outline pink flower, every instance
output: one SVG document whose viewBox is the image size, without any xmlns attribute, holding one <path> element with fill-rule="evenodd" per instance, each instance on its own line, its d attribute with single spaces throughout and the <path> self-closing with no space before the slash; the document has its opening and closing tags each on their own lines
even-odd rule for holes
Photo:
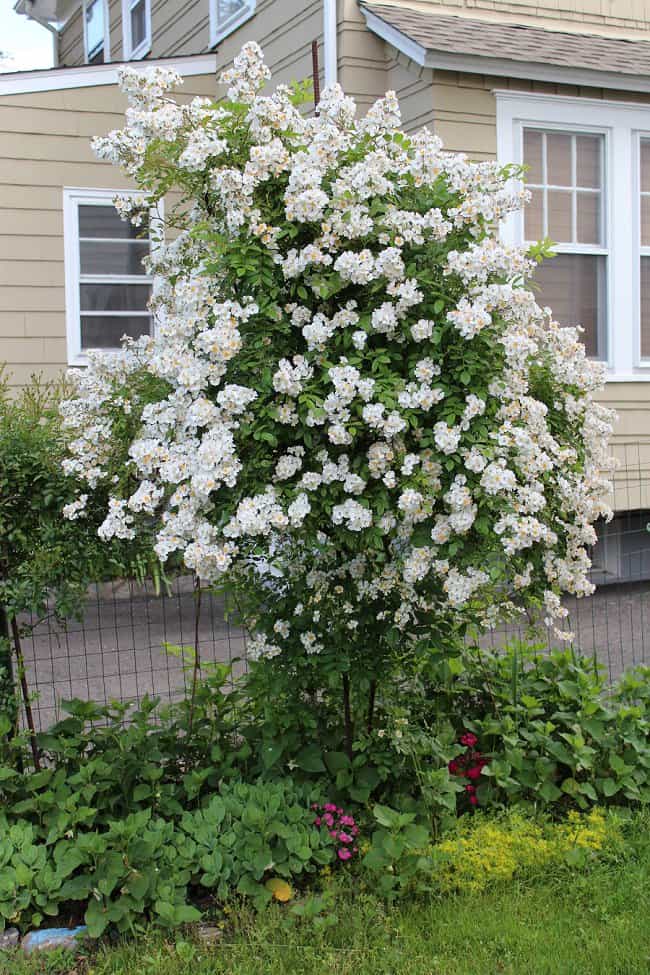
<svg viewBox="0 0 650 975">
<path fill-rule="evenodd" d="M 334 817 L 328 812 L 322 817 L 322 821 L 330 828 L 334 826 Z"/>
<path fill-rule="evenodd" d="M 321 825 L 321 817 L 317 817 L 314 821 L 314 824 L 316 827 L 320 827 Z"/>
<path fill-rule="evenodd" d="M 329 833 L 330 837 L 334 838 L 332 839 L 336 839 L 338 838 L 338 834 L 336 830 L 330 830 Z"/>
<path fill-rule="evenodd" d="M 344 832 L 339 832 L 339 841 L 345 844 L 353 843 L 353 836 L 348 834 Z"/>
<path fill-rule="evenodd" d="M 331 803 L 327 803 L 323 807 L 326 813 L 334 813 L 338 812 L 336 805 Z"/>
<path fill-rule="evenodd" d="M 338 858 L 343 861 L 349 860 L 352 856 L 352 851 L 346 848 L 342 848 L 337 851 Z"/>
<path fill-rule="evenodd" d="M 348 815 L 342 815 L 340 818 L 340 825 L 344 827 L 355 827 L 355 821 L 353 817 Z"/>
</svg>

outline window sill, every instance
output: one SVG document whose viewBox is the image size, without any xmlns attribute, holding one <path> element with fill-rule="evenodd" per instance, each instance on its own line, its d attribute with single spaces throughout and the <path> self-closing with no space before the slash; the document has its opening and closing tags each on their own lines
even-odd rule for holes
<svg viewBox="0 0 650 975">
<path fill-rule="evenodd" d="M 622 373 L 608 372 L 605 379 L 606 383 L 623 383 L 650 382 L 650 368 L 642 372 L 632 373 Z"/>
<path fill-rule="evenodd" d="M 126 59 L 127 61 L 136 60 L 142 60 L 150 54 L 152 45 L 149 39 L 133 51 L 132 51 Z"/>
</svg>

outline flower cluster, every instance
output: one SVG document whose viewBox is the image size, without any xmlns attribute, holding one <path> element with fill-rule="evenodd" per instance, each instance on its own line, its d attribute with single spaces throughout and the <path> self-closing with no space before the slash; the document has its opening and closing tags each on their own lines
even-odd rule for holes
<svg viewBox="0 0 650 975">
<path fill-rule="evenodd" d="M 603 369 L 588 359 L 576 328 L 562 328 L 523 285 L 534 265 L 525 254 L 498 242 L 495 223 L 522 204 L 526 194 L 499 165 L 444 152 L 439 139 L 425 129 L 409 137 L 401 131 L 396 97 L 390 92 L 358 120 L 354 103 L 335 85 L 325 90 L 316 115 L 302 113 L 296 93 L 282 85 L 263 95 L 268 72 L 257 44 L 247 44 L 223 78 L 230 95 L 217 103 L 201 97 L 180 105 L 167 91 L 180 80 L 171 72 L 124 70 L 121 81 L 130 101 L 125 127 L 96 142 L 97 153 L 118 163 L 146 192 L 146 206 L 154 206 L 172 188 L 178 195 L 174 239 L 157 249 L 148 266 L 158 282 L 152 301 L 154 335 L 126 344 L 121 355 L 93 355 L 87 371 L 75 373 L 76 395 L 62 406 L 70 446 L 66 469 L 80 480 L 80 499 L 65 515 L 83 518 L 83 497 L 100 485 L 112 492 L 102 538 L 152 532 L 159 560 L 179 559 L 206 581 L 258 584 L 263 577 L 266 608 L 274 595 L 287 604 L 251 621 L 258 655 L 317 654 L 335 645 L 381 646 L 394 630 L 415 638 L 436 618 L 492 625 L 499 615 L 537 604 L 553 624 L 564 618 L 561 593 L 590 593 L 588 548 L 595 542 L 594 520 L 609 516 L 608 439 L 613 417 L 595 401 Z M 124 217 L 139 221 L 139 210 L 120 204 Z"/>
<path fill-rule="evenodd" d="M 465 791 L 470 804 L 474 806 L 478 806 L 477 785 L 482 774 L 483 768 L 490 762 L 476 748 L 478 741 L 477 736 L 470 732 L 464 732 L 459 739 L 461 745 L 465 746 L 466 751 L 462 754 L 448 763 L 449 773 L 469 780 L 465 786 Z"/>
<path fill-rule="evenodd" d="M 322 806 L 312 803 L 311 810 L 316 813 L 313 826 L 326 830 L 337 848 L 336 852 L 339 861 L 348 861 L 358 854 L 357 839 L 359 829 L 353 816 L 345 813 L 343 809 L 332 803 L 327 803 Z"/>
</svg>

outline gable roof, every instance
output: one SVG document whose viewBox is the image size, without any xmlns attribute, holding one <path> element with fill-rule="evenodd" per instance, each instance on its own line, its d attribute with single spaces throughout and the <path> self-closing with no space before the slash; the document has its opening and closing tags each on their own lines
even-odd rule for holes
<svg viewBox="0 0 650 975">
<path fill-rule="evenodd" d="M 361 6 L 369 28 L 422 65 L 434 68 L 552 81 L 584 84 L 644 91 L 650 90 L 650 41 L 606 37 L 599 35 L 550 30 L 545 28 L 475 19 L 414 9 L 394 4 L 367 2 Z M 585 76 L 578 81 L 575 76 L 581 73 Z"/>
</svg>

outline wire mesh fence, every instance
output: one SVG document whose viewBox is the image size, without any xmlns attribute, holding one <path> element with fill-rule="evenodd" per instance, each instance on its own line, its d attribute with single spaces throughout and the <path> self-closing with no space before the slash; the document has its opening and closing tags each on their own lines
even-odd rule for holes
<svg viewBox="0 0 650 975">
<path fill-rule="evenodd" d="M 76 698 L 104 703 L 112 700 L 139 702 L 145 695 L 158 696 L 163 701 L 171 701 L 185 694 L 191 679 L 188 673 L 187 660 L 176 648 L 184 648 L 192 652 L 197 645 L 201 662 L 217 661 L 231 663 L 234 677 L 245 667 L 245 641 L 243 632 L 226 621 L 223 599 L 203 591 L 197 622 L 196 597 L 191 578 L 181 576 L 172 580 L 169 591 L 156 594 L 151 583 L 141 585 L 129 580 L 92 586 L 81 619 L 58 622 L 51 616 L 39 621 L 23 619 L 27 633 L 22 640 L 27 682 L 33 697 L 32 709 L 37 730 L 48 726 L 61 716 L 61 701 Z"/>
</svg>

